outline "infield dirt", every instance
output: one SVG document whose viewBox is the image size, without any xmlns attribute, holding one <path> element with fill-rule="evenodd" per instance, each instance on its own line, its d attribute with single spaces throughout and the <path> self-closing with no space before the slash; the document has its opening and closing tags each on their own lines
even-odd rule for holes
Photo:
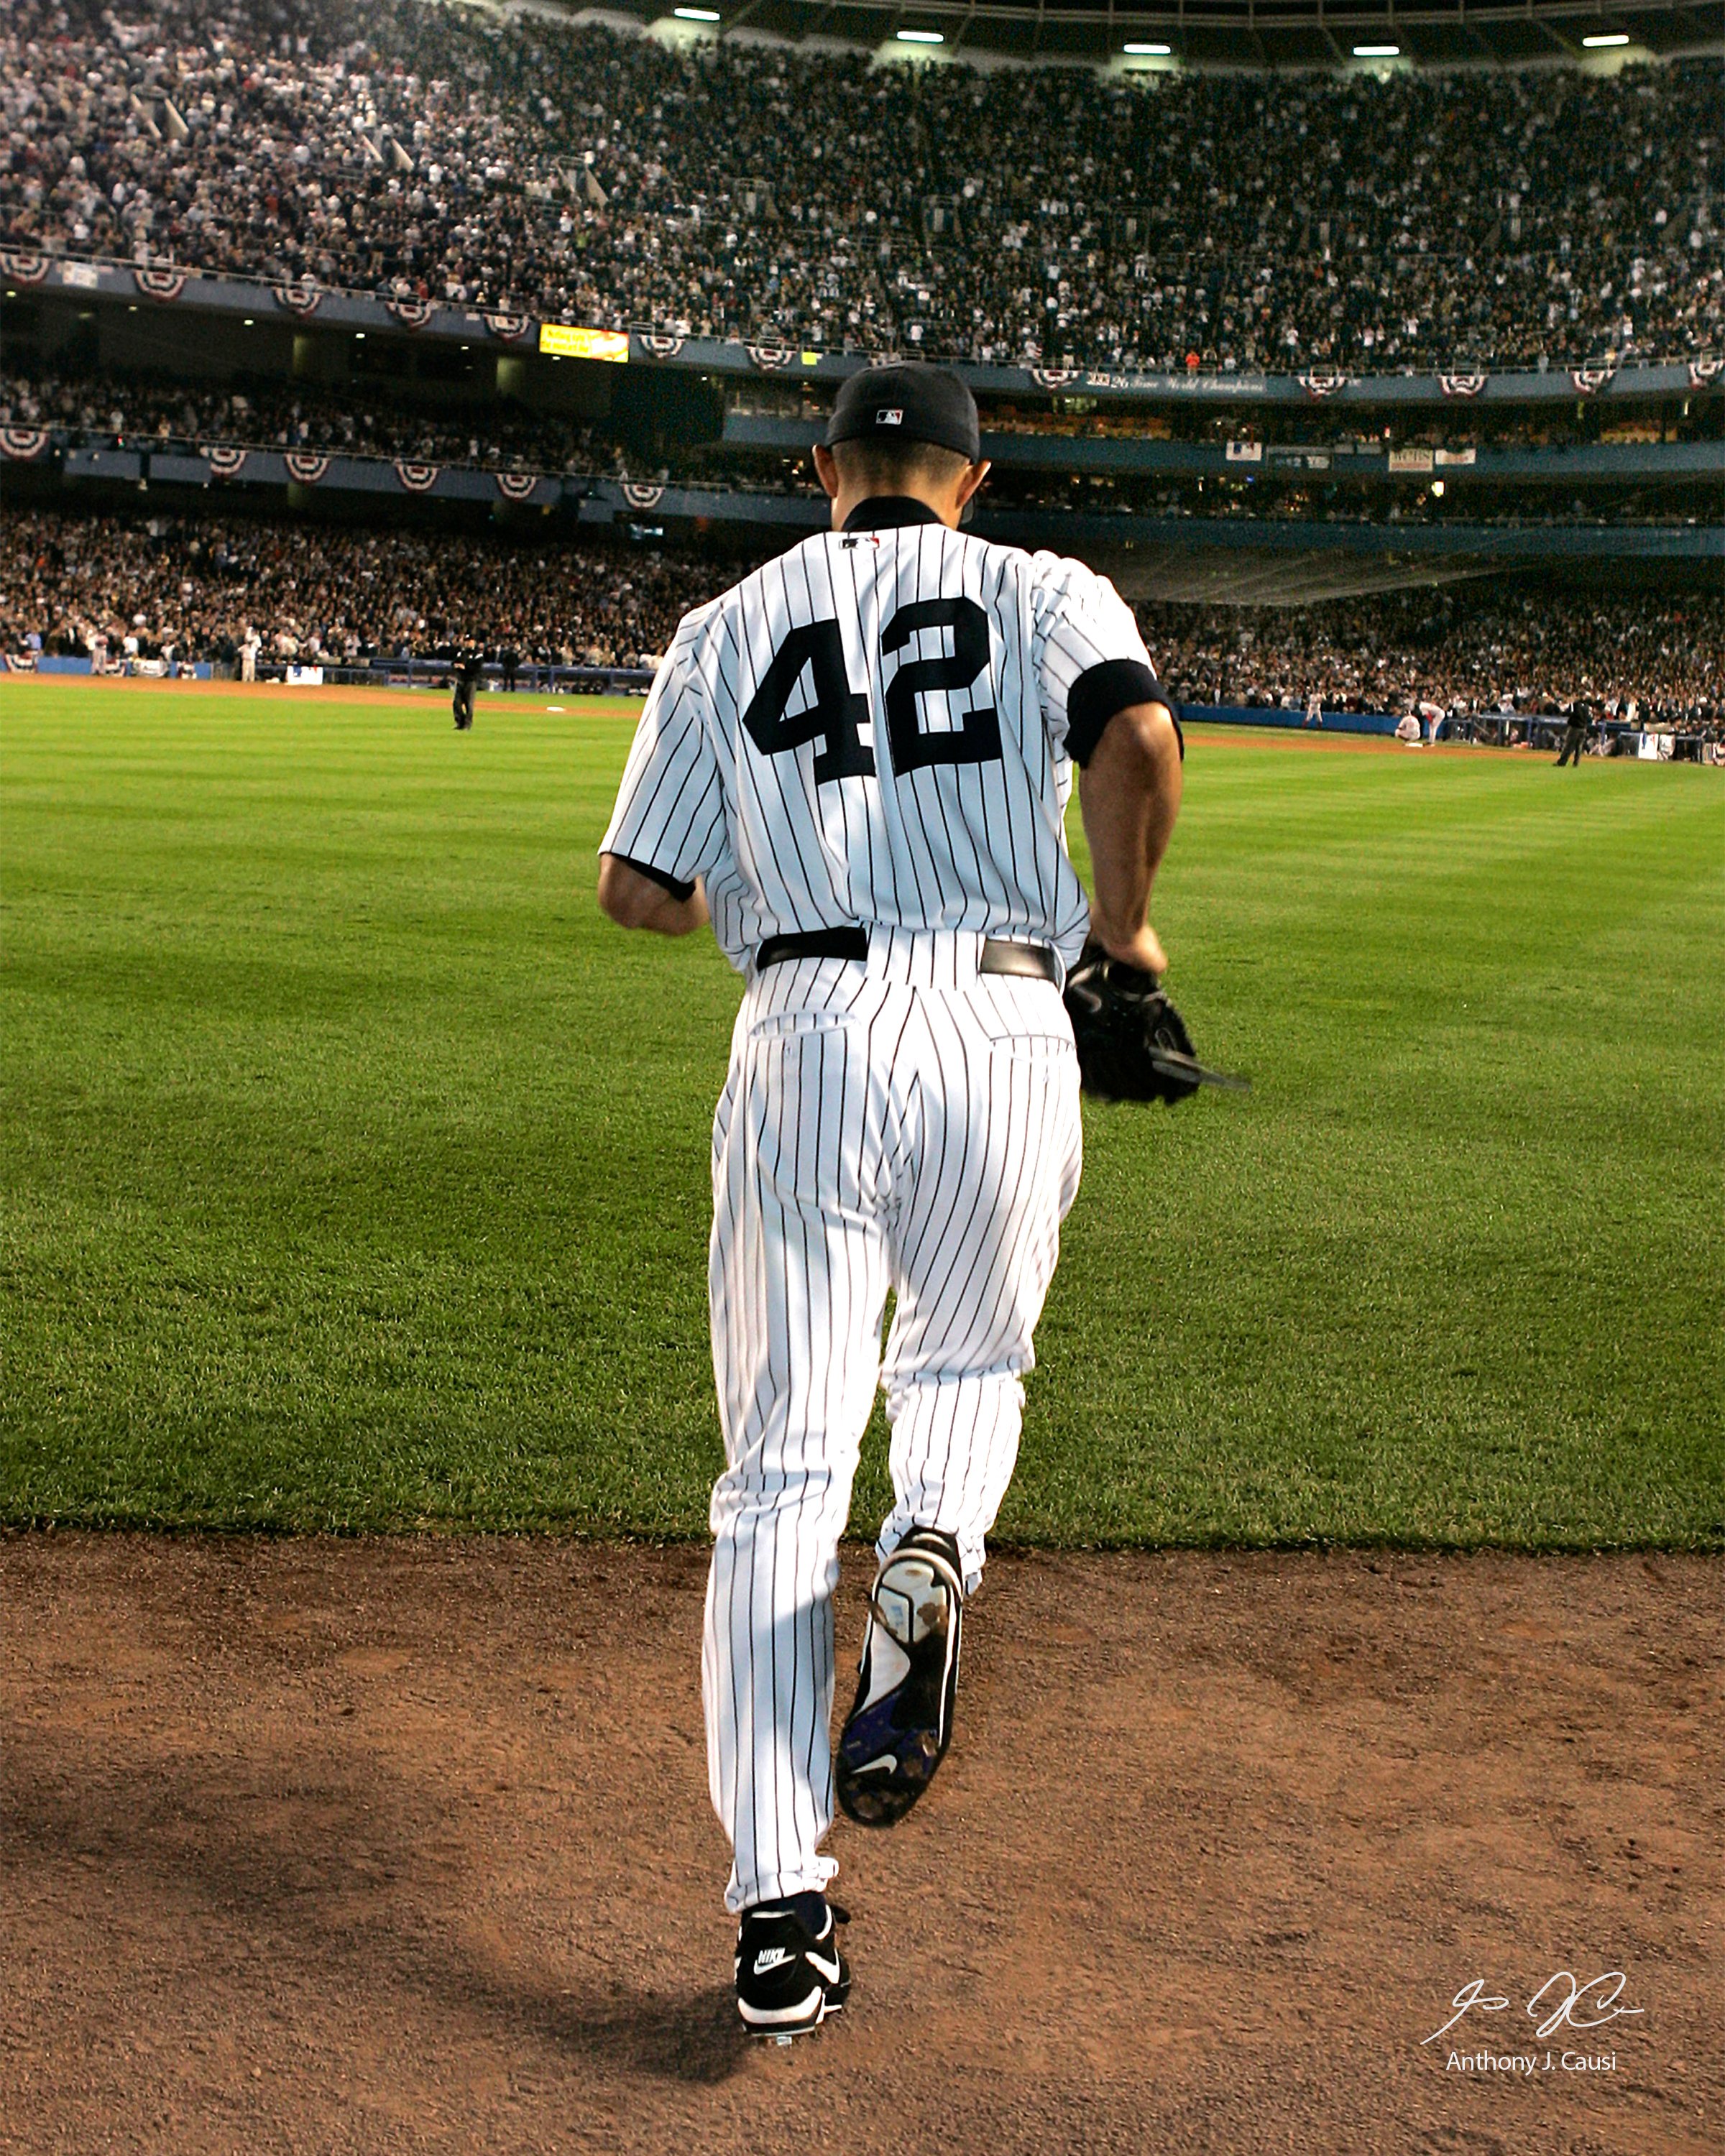
<svg viewBox="0 0 1725 2156">
<path fill-rule="evenodd" d="M 892 1835 L 836 1830 L 856 1985 L 846 2015 L 788 2052 L 747 2045 L 733 2023 L 721 1838 L 706 1804 L 697 1666 L 705 1552 L 525 1540 L 278 1541 L 34 1535 L 0 1539 L 0 2149 L 329 2152 L 891 2150 L 1621 2153 L 1698 2156 L 1725 2138 L 1725 2073 L 1716 2010 L 1725 1969 L 1725 1615 L 1717 1559 L 1332 1554 L 998 1555 L 972 1612 L 956 1746 L 929 1800 Z M 1625 1972 L 1625 2018 L 1536 2038 L 1527 1999 L 1555 1972 Z M 847 1551 L 840 1666 L 855 1656 L 868 1559 Z M 1509 2005 L 1425 2044 L 1472 1978 Z"/>
</svg>

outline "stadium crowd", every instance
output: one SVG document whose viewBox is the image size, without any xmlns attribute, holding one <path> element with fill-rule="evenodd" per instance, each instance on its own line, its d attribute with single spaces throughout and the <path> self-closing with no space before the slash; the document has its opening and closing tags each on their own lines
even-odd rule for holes
<svg viewBox="0 0 1725 2156">
<path fill-rule="evenodd" d="M 311 450 L 498 470 L 819 495 L 810 459 L 659 437 L 645 449 L 619 440 L 613 430 L 493 398 L 449 413 L 393 407 L 362 393 L 249 381 L 242 391 L 120 374 L 84 377 L 0 374 L 0 424 L 49 428 L 63 444 L 169 450 L 213 444 Z M 1170 479 L 1162 474 L 1065 475 L 996 464 L 986 501 L 992 510 L 1333 522 L 1550 524 L 1680 522 L 1712 505 L 1703 482 L 1622 482 L 1579 496 L 1548 485 L 1450 485 L 1441 498 L 1424 484 L 1311 479 L 1295 468 L 1270 465 L 1261 475 Z"/>
<path fill-rule="evenodd" d="M 1391 480 L 1315 482 L 1293 477 L 1247 483 L 1224 476 L 1173 481 L 1156 475 L 1099 479 L 1019 473 L 997 468 L 988 479 L 988 509 L 1145 516 L 1164 519 L 1434 526 L 1572 526 L 1588 523 L 1673 525 L 1695 521 L 1697 505 L 1717 515 L 1717 492 L 1702 483 L 1664 485 L 1625 483 L 1594 488 L 1585 498 L 1554 486 L 1502 483 L 1434 495 L 1428 486 Z"/>
<path fill-rule="evenodd" d="M 475 644 L 544 664 L 629 666 L 655 663 L 683 613 L 710 596 L 724 578 L 711 552 L 520 544 L 485 536 L 229 520 L 76 518 L 55 511 L 10 511 L 0 526 L 0 647 L 8 654 L 90 655 L 110 666 L 128 659 L 233 664 L 254 631 L 268 663 L 362 663 L 379 656 L 446 658 Z"/>
<path fill-rule="evenodd" d="M 1414 712 L 1473 718 L 1496 712 L 1560 711 L 1585 703 L 1599 716 L 1627 716 L 1632 702 L 1640 720 L 1712 732 L 1725 727 L 1725 598 L 1697 593 L 1676 599 L 1627 593 L 1607 596 L 1543 590 L 1533 595 L 1492 580 L 1286 608 L 1251 609 L 1183 605 L 1140 606 L 1139 619 L 1158 670 L 1191 702 L 1304 709 L 1315 700 L 1326 711 Z"/>
<path fill-rule="evenodd" d="M 1725 342 L 1725 235 L 1708 191 L 1725 129 L 1725 63 L 1703 59 L 1601 78 L 1563 70 L 1258 77 L 1182 70 L 1126 79 L 1071 69 L 872 67 L 865 56 L 707 40 L 692 46 L 395 0 L 144 0 L 123 20 L 91 0 L 9 0 L 0 32 L 0 228 L 13 245 L 446 299 L 603 326 L 1058 366 L 1377 371 L 1682 355 Z"/>
<path fill-rule="evenodd" d="M 289 386 L 250 382 L 242 392 L 113 374 L 80 377 L 50 374 L 0 374 L 0 423 L 63 430 L 69 435 L 123 445 L 228 444 L 254 448 L 305 449 L 355 455 L 480 465 L 485 469 L 665 479 L 667 470 L 634 459 L 603 429 L 491 399 L 467 413 L 435 413 L 390 406 L 377 399 L 297 383 Z"/>
<path fill-rule="evenodd" d="M 233 661 L 254 631 L 264 662 L 360 663 L 378 656 L 446 657 L 476 644 L 540 663 L 608 666 L 653 663 L 683 613 L 742 573 L 748 564 L 675 547 L 607 547 L 218 519 L 73 517 L 54 511 L 15 511 L 0 526 L 0 649 L 18 658 L 38 654 Z M 1634 699 L 1644 719 L 1715 727 L 1725 722 L 1725 599 L 1712 596 L 1522 594 L 1492 582 L 1327 603 L 1301 609 L 1145 605 L 1138 612 L 1157 670 L 1191 703 L 1305 706 L 1315 697 L 1327 710 L 1456 714 L 1563 710 L 1580 699 L 1622 710 Z"/>
</svg>

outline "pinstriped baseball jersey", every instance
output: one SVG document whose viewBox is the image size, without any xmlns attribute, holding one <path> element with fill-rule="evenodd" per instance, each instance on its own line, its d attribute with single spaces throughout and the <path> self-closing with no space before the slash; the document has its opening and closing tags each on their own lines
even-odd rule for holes
<svg viewBox="0 0 1725 2156">
<path fill-rule="evenodd" d="M 948 529 L 914 501 L 866 504 L 866 526 L 813 536 L 684 619 L 652 686 L 603 846 L 679 891 L 703 879 L 717 940 L 738 969 L 768 937 L 864 922 L 897 927 L 957 929 L 1056 944 L 1070 964 L 1085 941 L 1087 902 L 1065 851 L 1063 829 L 1074 758 L 1082 762 L 1114 711 L 1158 692 L 1132 614 L 1109 583 L 1076 561 L 995 545 Z"/>
<path fill-rule="evenodd" d="M 913 1526 L 951 1534 L 971 1586 L 1015 1461 L 1033 1337 L 1082 1164 L 1078 1077 L 1069 1020 L 1053 980 L 984 969 L 987 936 L 1059 947 L 1070 963 L 1083 945 L 1088 912 L 1062 834 L 1071 779 L 1117 710 L 1160 697 L 1132 615 L 1109 584 L 1076 562 L 994 546 L 950 531 L 918 502 L 871 501 L 839 533 L 809 539 L 682 622 L 644 709 L 603 847 L 680 895 L 702 878 L 718 941 L 747 979 L 714 1128 L 709 1313 L 726 1470 L 716 1483 L 702 1664 L 711 1796 L 734 1851 L 726 1906 L 737 1912 L 823 1888 L 837 1866 L 821 1845 L 832 1823 L 833 1597 L 859 1449 L 878 1383 L 886 1380 L 894 1506 L 877 1545 L 883 1558 Z M 763 966 L 749 962 L 770 937 L 863 927 L 865 936 Z M 883 1368 L 880 1330 L 889 1289 L 896 1304 Z"/>
</svg>

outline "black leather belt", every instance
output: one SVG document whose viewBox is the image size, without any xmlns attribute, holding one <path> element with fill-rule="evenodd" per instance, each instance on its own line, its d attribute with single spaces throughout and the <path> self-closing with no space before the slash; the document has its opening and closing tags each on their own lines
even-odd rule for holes
<svg viewBox="0 0 1725 2156">
<path fill-rule="evenodd" d="M 868 932 L 864 927 L 855 927 L 782 934 L 767 939 L 756 953 L 756 969 L 805 958 L 867 959 L 869 947 Z M 1055 952 L 1046 946 L 988 937 L 983 940 L 978 968 L 978 973 L 1038 978 L 1058 984 L 1059 969 Z"/>
<path fill-rule="evenodd" d="M 992 937 L 985 938 L 978 963 L 978 973 L 1038 978 L 1059 985 L 1060 974 L 1055 954 L 1049 947 Z"/>
<path fill-rule="evenodd" d="M 866 960 L 869 949 L 868 931 L 860 927 L 780 934 L 767 939 L 755 954 L 757 970 L 776 964 L 805 958 L 833 957 L 852 960 Z"/>
</svg>

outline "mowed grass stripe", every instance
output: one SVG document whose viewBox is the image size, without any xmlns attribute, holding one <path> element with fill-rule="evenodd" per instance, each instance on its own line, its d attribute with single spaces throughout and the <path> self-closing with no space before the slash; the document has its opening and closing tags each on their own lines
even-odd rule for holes
<svg viewBox="0 0 1725 2156">
<path fill-rule="evenodd" d="M 439 704 L 309 702 L 36 683 L 3 693 L 6 1165 L 0 1518 L 300 1527 L 557 1524 L 587 1532 L 698 1534 L 719 1450 L 704 1327 L 707 1133 L 738 989 L 710 942 L 624 937 L 596 913 L 593 864 L 635 709 L 482 700 L 476 731 L 458 738 Z M 1720 1305 L 1722 803 L 1718 774 L 1697 769 L 1306 748 L 1193 732 L 1187 806 L 1158 906 L 1179 995 L 1208 1057 L 1253 1073 L 1255 1091 L 1163 1112 L 1086 1108 L 1087 1172 L 1043 1327 L 1021 1462 L 1000 1532 L 1055 1543 L 1384 1539 L 1563 1547 L 1725 1542 Z M 878 1426 L 858 1486 L 859 1527 L 885 1503 Z"/>
</svg>

